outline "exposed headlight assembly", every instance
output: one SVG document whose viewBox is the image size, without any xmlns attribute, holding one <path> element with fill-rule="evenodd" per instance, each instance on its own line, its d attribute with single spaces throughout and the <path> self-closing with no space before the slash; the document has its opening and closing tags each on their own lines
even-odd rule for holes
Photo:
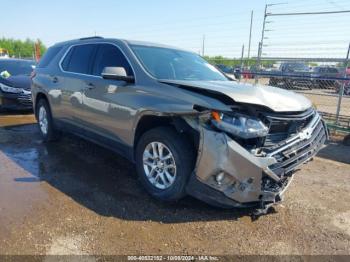
<svg viewBox="0 0 350 262">
<path fill-rule="evenodd" d="M 230 114 L 230 115 L 214 111 L 213 110 L 212 115 L 212 122 L 215 127 L 223 131 L 244 139 L 248 139 L 252 138 L 263 137 L 267 135 L 269 130 L 259 119 L 245 115 L 237 113 Z"/>
<path fill-rule="evenodd" d="M 16 88 L 8 86 L 4 84 L 0 83 L 0 88 L 3 92 L 10 93 L 22 93 L 23 91 L 23 89 L 21 88 Z"/>
</svg>

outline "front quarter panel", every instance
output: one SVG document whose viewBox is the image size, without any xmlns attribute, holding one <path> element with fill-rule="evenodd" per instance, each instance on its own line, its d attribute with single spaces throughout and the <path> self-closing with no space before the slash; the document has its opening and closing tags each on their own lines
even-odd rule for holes
<svg viewBox="0 0 350 262">
<path fill-rule="evenodd" d="M 210 110 L 213 109 L 221 111 L 231 111 L 230 107 L 215 99 L 189 91 L 180 89 L 180 88 L 155 82 L 150 86 L 135 86 L 131 92 L 120 94 L 119 99 L 131 108 L 133 108 L 134 114 L 131 119 L 132 123 L 132 128 L 131 137 L 129 131 L 129 142 L 132 146 L 135 133 L 138 123 L 143 116 L 177 116 L 184 115 L 199 114 L 200 112 L 195 109 L 195 106 Z"/>
</svg>

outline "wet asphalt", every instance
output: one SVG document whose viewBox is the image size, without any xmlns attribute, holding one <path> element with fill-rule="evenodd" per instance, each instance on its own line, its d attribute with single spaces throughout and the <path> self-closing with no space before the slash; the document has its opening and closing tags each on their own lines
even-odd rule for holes
<svg viewBox="0 0 350 262">
<path fill-rule="evenodd" d="M 345 254 L 350 254 L 350 148 L 336 143 L 329 144 L 314 161 L 310 163 L 297 173 L 295 180 L 286 195 L 284 203 L 268 215 L 255 219 L 250 216 L 251 210 L 224 210 L 211 207 L 191 197 L 187 197 L 176 203 L 163 203 L 150 198 L 138 181 L 134 166 L 122 157 L 108 150 L 74 136 L 66 134 L 59 141 L 47 144 L 42 142 L 33 115 L 11 115 L 1 114 L 0 119 L 0 254 L 186 254 Z"/>
</svg>

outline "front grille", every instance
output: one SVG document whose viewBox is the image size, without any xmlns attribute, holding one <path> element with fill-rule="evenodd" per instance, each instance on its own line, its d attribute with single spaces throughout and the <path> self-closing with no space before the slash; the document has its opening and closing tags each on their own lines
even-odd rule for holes
<svg viewBox="0 0 350 262">
<path fill-rule="evenodd" d="M 297 134 L 307 126 L 311 121 L 315 115 L 315 110 L 310 110 L 302 114 L 294 115 L 267 115 L 265 116 L 267 120 L 267 124 L 269 128 L 269 133 L 266 137 L 264 143 L 264 149 L 267 151 L 272 151 L 276 148 L 278 148 L 280 143 L 289 138 Z"/>
<path fill-rule="evenodd" d="M 19 94 L 17 98 L 17 101 L 21 104 L 27 106 L 31 106 L 32 104 L 32 99 L 31 95 L 21 94 Z"/>
<path fill-rule="evenodd" d="M 264 114 L 266 120 L 265 123 L 269 128 L 269 133 L 266 137 L 264 143 L 264 148 L 268 151 L 273 151 L 274 149 L 279 147 L 279 143 L 298 133 L 309 124 L 315 115 L 315 112 L 312 108 L 306 111 L 298 114 Z"/>
<path fill-rule="evenodd" d="M 264 151 L 267 156 L 274 157 L 278 162 L 268 167 L 278 176 L 282 177 L 291 173 L 300 165 L 306 162 L 318 152 L 327 139 L 327 132 L 323 122 L 318 113 L 314 112 L 302 118 L 305 120 L 298 122 L 297 126 L 302 129 L 295 133 L 284 134 L 285 139 L 276 143 L 271 142 L 271 139 L 266 141 L 265 144 Z M 293 122 L 292 120 L 288 120 Z"/>
</svg>

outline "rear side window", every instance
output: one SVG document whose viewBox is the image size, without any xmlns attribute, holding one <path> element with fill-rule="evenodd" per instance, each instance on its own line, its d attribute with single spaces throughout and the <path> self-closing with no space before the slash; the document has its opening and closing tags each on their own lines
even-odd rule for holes
<svg viewBox="0 0 350 262">
<path fill-rule="evenodd" d="M 100 76 L 102 72 L 105 67 L 124 67 L 128 76 L 132 76 L 133 74 L 131 67 L 123 54 L 116 46 L 109 44 L 99 44 L 98 47 L 94 62 L 93 69 L 93 75 Z"/>
<path fill-rule="evenodd" d="M 47 67 L 50 63 L 56 56 L 61 50 L 62 48 L 62 46 L 59 46 L 55 47 L 50 47 L 46 52 L 42 58 L 40 60 L 37 66 L 38 68 L 42 68 Z"/>
<path fill-rule="evenodd" d="M 66 71 L 77 73 L 86 74 L 90 74 L 91 59 L 93 55 L 96 45 L 88 44 L 85 45 L 81 45 L 72 47 L 65 57 L 61 64 L 62 68 Z"/>
<path fill-rule="evenodd" d="M 329 68 L 329 72 L 332 73 L 338 73 L 338 70 L 335 68 Z"/>
</svg>

